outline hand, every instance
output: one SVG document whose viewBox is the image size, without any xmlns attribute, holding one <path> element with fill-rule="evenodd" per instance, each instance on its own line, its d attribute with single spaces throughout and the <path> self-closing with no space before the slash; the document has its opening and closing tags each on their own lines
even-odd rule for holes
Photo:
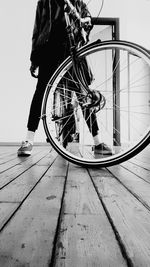
<svg viewBox="0 0 150 267">
<path fill-rule="evenodd" d="M 30 69 L 30 70 L 32 77 L 37 78 L 38 78 L 38 66 L 37 66 L 32 63 Z"/>
<path fill-rule="evenodd" d="M 84 17 L 86 18 L 81 18 L 81 24 L 85 30 L 88 30 L 92 28 L 91 19 L 90 17 Z"/>
</svg>

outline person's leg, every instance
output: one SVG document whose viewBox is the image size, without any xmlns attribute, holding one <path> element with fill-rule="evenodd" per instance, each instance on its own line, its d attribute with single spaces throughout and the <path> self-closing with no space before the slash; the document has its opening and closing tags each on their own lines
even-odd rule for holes
<svg viewBox="0 0 150 267">
<path fill-rule="evenodd" d="M 31 104 L 28 121 L 27 126 L 28 130 L 32 132 L 35 132 L 38 128 L 39 123 L 41 114 L 41 109 L 43 98 L 47 84 L 50 78 L 56 69 L 59 65 L 64 59 L 65 57 L 66 47 L 60 44 L 51 43 L 46 48 L 43 56 L 41 65 L 39 67 L 39 75 L 38 82 L 36 88 Z M 56 54 L 53 54 L 55 50 L 56 48 Z"/>
<path fill-rule="evenodd" d="M 95 112 L 94 110 L 86 108 L 82 108 L 83 96 L 81 92 L 79 91 L 81 90 L 77 79 L 74 74 L 74 72 L 72 68 L 68 74 L 68 81 L 69 81 L 67 85 L 69 89 L 70 92 L 73 91 L 76 93 L 77 99 L 78 102 L 81 107 L 82 112 L 86 123 L 93 137 L 94 143 L 95 145 L 99 145 L 101 141 L 100 138 L 99 133 L 99 129 Z M 72 77 L 72 81 L 71 82 L 70 77 Z M 67 75 L 66 76 L 67 78 Z"/>
<path fill-rule="evenodd" d="M 39 76 L 35 92 L 33 96 L 30 108 L 28 120 L 27 127 L 29 131 L 34 132 L 38 129 L 39 121 L 40 121 L 41 109 L 43 98 L 45 92 L 46 86 L 50 77 L 50 74 L 47 74 L 47 70 L 45 70 L 45 74 L 42 68 L 42 71 L 39 67 Z"/>
<path fill-rule="evenodd" d="M 96 136 L 98 133 L 99 128 L 98 127 L 96 115 L 94 111 L 91 111 L 91 109 L 88 109 L 86 108 L 82 110 L 83 114 L 83 115 L 88 126 L 90 133 L 91 131 L 92 136 Z"/>
<path fill-rule="evenodd" d="M 91 109 L 84 109 L 83 111 L 83 115 L 88 126 L 89 130 L 91 133 L 93 137 L 94 145 L 94 151 L 96 154 L 107 155 L 112 155 L 113 153 L 110 147 L 109 147 L 104 143 L 102 141 L 99 133 L 99 129 L 95 112 L 93 111 L 92 113 Z"/>
<path fill-rule="evenodd" d="M 77 79 L 72 68 L 71 67 L 69 74 L 68 72 L 68 77 L 70 77 L 68 80 L 68 87 L 70 91 L 74 91 L 76 94 L 78 102 L 81 107 L 82 113 L 89 130 L 92 135 L 94 143 L 94 149 L 95 153 L 108 155 L 112 155 L 112 151 L 107 145 L 103 143 L 101 137 L 97 120 L 97 117 L 95 111 L 90 108 L 86 108 L 82 107 L 83 101 L 84 96 L 83 96 Z M 90 84 L 90 81 L 89 82 Z"/>
<path fill-rule="evenodd" d="M 30 108 L 27 126 L 27 131 L 26 135 L 25 142 L 23 141 L 21 146 L 18 150 L 17 154 L 19 155 L 17 156 L 27 156 L 31 155 L 32 150 L 34 141 L 35 132 L 37 129 L 39 124 L 41 112 L 41 107 L 44 94 L 46 87 L 46 85 L 49 79 L 50 75 L 47 70 L 46 68 L 44 72 L 44 68 L 39 68 L 39 76 L 36 88 L 36 90 L 33 96 Z"/>
<path fill-rule="evenodd" d="M 43 98 L 45 92 L 46 86 L 50 78 L 55 70 L 64 58 L 63 50 L 64 48 L 63 46 L 62 49 L 56 49 L 57 52 L 55 56 L 55 58 L 53 54 L 54 49 L 54 45 L 51 45 L 51 47 L 46 48 L 42 60 L 42 62 L 39 67 L 39 75 L 35 93 L 34 93 L 30 108 L 30 109 L 27 126 L 27 131 L 26 138 L 25 142 L 22 142 L 22 146 L 18 149 L 18 154 L 19 156 L 30 155 L 31 153 L 34 140 L 35 132 L 38 128 L 39 123 L 41 114 L 41 109 Z"/>
</svg>

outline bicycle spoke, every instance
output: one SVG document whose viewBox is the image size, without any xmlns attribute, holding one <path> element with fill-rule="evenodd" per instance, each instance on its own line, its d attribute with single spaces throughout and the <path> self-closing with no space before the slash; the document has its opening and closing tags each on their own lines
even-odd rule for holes
<svg viewBox="0 0 150 267">
<path fill-rule="evenodd" d="M 48 136 L 50 134 L 54 147 L 67 158 L 78 164 L 106 166 L 122 161 L 139 151 L 148 141 L 149 136 L 150 114 L 150 81 L 149 77 L 150 71 L 150 59 L 147 53 L 142 50 L 142 48 L 117 41 L 118 42 L 107 42 L 104 44 L 96 44 L 84 48 L 79 51 L 79 61 L 86 59 L 93 76 L 92 81 L 88 88 L 83 71 L 88 72 L 88 69 L 84 70 L 80 64 L 75 67 L 78 68 L 79 75 L 78 79 L 73 72 L 71 60 L 66 61 L 63 68 L 62 66 L 50 81 L 48 87 L 47 99 L 45 101 L 45 110 L 43 110 L 43 119 L 46 123 Z M 96 154 L 94 148 L 94 142 L 92 134 L 96 120 L 98 126 L 100 141 L 106 144 L 113 149 L 114 154 L 108 156 L 106 151 L 102 149 L 100 154 Z M 89 92 L 93 90 L 102 94 L 104 103 L 99 102 L 99 106 L 94 107 L 88 106 L 86 101 L 90 101 L 94 103 L 92 99 L 86 98 L 87 94 L 83 92 L 84 82 Z M 71 139 L 67 139 L 75 134 L 78 129 L 79 140 Z M 70 114 L 66 112 L 70 109 Z M 69 124 L 72 119 L 73 124 Z M 59 96 L 56 98 L 57 92 Z"/>
</svg>

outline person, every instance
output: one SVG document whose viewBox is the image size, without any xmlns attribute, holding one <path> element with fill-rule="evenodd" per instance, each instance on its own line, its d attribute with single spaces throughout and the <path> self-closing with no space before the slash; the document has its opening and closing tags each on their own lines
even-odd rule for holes
<svg viewBox="0 0 150 267">
<path fill-rule="evenodd" d="M 36 9 L 36 13 L 32 39 L 32 46 L 30 58 L 31 64 L 30 71 L 32 76 L 38 79 L 35 92 L 33 96 L 30 108 L 28 120 L 27 125 L 27 132 L 25 140 L 21 145 L 17 152 L 18 156 L 27 156 L 31 155 L 32 150 L 34 141 L 35 133 L 38 128 L 39 123 L 40 119 L 42 102 L 46 87 L 49 80 L 53 73 L 62 61 L 65 59 L 69 52 L 68 49 L 66 28 L 64 14 L 64 0 L 38 0 Z M 95 151 L 104 152 L 107 154 L 112 154 L 111 149 L 104 144 L 100 142 L 98 131 L 98 126 L 95 117 L 96 115 L 93 114 L 94 118 L 93 117 L 94 123 L 91 131 L 93 136 L 95 147 Z M 81 0 L 70 0 L 76 7 L 81 16 L 83 23 L 89 21 L 90 21 L 90 14 L 85 3 Z M 87 111 L 87 116 L 89 116 Z"/>
</svg>

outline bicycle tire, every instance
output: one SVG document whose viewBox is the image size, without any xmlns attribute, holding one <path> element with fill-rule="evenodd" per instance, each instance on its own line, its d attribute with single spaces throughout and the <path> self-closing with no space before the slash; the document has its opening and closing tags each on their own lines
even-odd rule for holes
<svg viewBox="0 0 150 267">
<path fill-rule="evenodd" d="M 149 103 L 147 101 L 150 95 L 149 88 L 150 80 L 149 82 L 150 66 L 150 56 L 147 50 L 136 44 L 124 41 L 109 41 L 103 42 L 97 41 L 81 48 L 77 53 L 78 59 L 87 58 L 88 62 L 90 62 L 89 58 L 98 58 L 103 59 L 100 63 L 107 69 L 104 57 L 109 53 L 109 60 L 113 59 L 110 65 L 109 72 L 109 76 L 105 78 L 103 82 L 97 84 L 97 87 L 101 87 L 100 92 L 104 93 L 102 89 L 104 83 L 111 83 L 111 88 L 112 102 L 116 96 L 118 97 L 120 102 L 125 100 L 125 98 L 129 98 L 125 89 L 119 87 L 119 91 L 114 93 L 114 82 L 115 84 L 115 90 L 118 90 L 117 83 L 121 86 L 121 82 L 124 82 L 124 74 L 128 72 L 128 75 L 130 76 L 136 73 L 136 80 L 132 80 L 128 87 L 130 87 L 132 98 L 129 102 L 132 102 L 129 107 L 131 115 L 129 113 L 126 109 L 126 106 L 117 106 L 117 104 L 112 103 L 111 109 L 108 105 L 102 109 L 106 114 L 109 108 L 113 114 L 112 125 L 112 136 L 113 146 L 116 150 L 114 155 L 103 157 L 105 156 L 95 158 L 95 154 L 93 157 L 92 146 L 94 145 L 89 145 L 90 149 L 90 159 L 86 154 L 86 157 L 80 156 L 61 146 L 54 136 L 50 129 L 54 127 L 49 126 L 51 119 L 48 115 L 48 104 L 53 95 L 58 83 L 72 67 L 72 60 L 70 56 L 63 62 L 55 72 L 48 83 L 43 102 L 42 111 L 43 124 L 46 134 L 54 148 L 60 154 L 66 159 L 74 163 L 87 167 L 88 166 L 97 167 L 105 167 L 118 164 L 132 157 L 138 153 L 150 143 L 150 112 Z M 121 136 L 125 134 L 123 128 L 127 122 L 125 117 L 125 122 L 122 122 L 122 117 L 121 116 L 123 112 L 128 114 L 128 119 L 133 121 L 133 126 L 128 124 L 128 127 L 132 127 L 130 135 L 135 135 L 139 134 L 138 141 L 132 140 L 131 139 L 129 147 L 129 142 Z M 143 74 L 149 85 L 138 84 L 138 80 L 143 82 L 143 78 L 139 78 L 141 71 L 140 66 L 142 66 L 142 71 L 144 66 L 139 64 L 144 64 L 145 72 Z M 120 130 L 114 126 L 114 119 L 116 123 L 121 124 L 122 129 Z M 124 54 L 127 59 L 129 65 L 123 66 Z M 136 107 L 133 105 L 134 99 L 138 99 L 139 103 Z M 99 61 L 94 61 L 95 72 L 97 71 L 95 64 L 98 68 Z M 140 122 L 136 129 L 136 133 L 134 133 L 135 119 L 137 124 Z M 96 72 L 97 77 L 102 75 L 103 70 L 100 67 L 101 71 L 98 75 Z M 119 123 L 114 116 L 120 116 Z M 110 101 L 106 93 L 106 103 Z M 120 141 L 116 141 L 117 137 L 113 137 L 119 135 Z M 118 114 L 114 115 L 117 109 L 119 109 Z M 129 77 L 126 82 L 130 82 Z M 131 87 L 132 83 L 135 86 Z M 117 79 L 122 81 L 116 81 Z M 122 96 L 126 94 L 126 97 Z M 132 118 L 134 114 L 135 118 Z M 141 89 L 142 86 L 144 90 Z M 108 93 L 110 93 L 108 89 Z"/>
</svg>

